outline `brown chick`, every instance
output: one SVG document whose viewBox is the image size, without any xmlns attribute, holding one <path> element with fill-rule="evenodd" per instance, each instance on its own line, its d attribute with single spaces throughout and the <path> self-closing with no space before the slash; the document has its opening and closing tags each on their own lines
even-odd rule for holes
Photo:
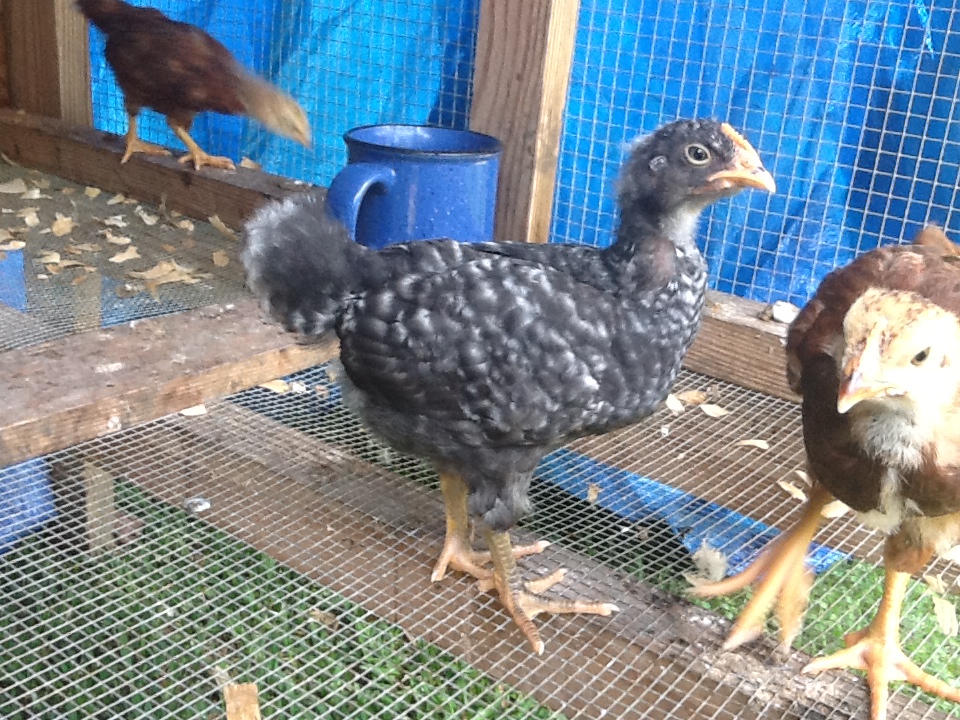
<svg viewBox="0 0 960 720">
<path fill-rule="evenodd" d="M 753 599 L 738 619 L 725 645 L 732 648 L 759 634 L 766 613 L 776 600 L 784 641 L 788 646 L 798 630 L 810 582 L 802 560 L 819 524 L 822 507 L 834 496 L 848 505 L 865 525 L 885 532 L 885 585 L 879 609 L 869 627 L 846 636 L 847 649 L 807 664 L 804 673 L 850 667 L 866 671 L 871 693 L 871 720 L 885 720 L 889 680 L 906 680 L 933 694 L 960 703 L 960 690 L 923 672 L 899 648 L 898 627 L 901 607 L 911 573 L 919 572 L 934 555 L 944 553 L 960 542 L 960 289 L 960 263 L 936 247 L 881 247 L 825 277 L 816 295 L 793 322 L 788 338 L 788 374 L 793 388 L 803 396 L 803 423 L 809 470 L 816 483 L 800 521 L 741 575 L 698 590 L 700 596 L 725 594 L 761 579 Z"/>
<path fill-rule="evenodd" d="M 180 162 L 192 161 L 196 169 L 206 166 L 232 170 L 235 164 L 228 158 L 209 155 L 198 146 L 189 133 L 195 114 L 206 111 L 253 117 L 275 132 L 309 146 L 311 142 L 309 123 L 303 110 L 295 100 L 272 85 L 248 73 L 222 44 L 197 27 L 170 19 L 156 9 L 136 7 L 120 0 L 76 0 L 78 9 L 106 36 L 106 57 L 122 90 L 129 122 L 122 164 L 136 152 L 152 155 L 170 155 L 166 148 L 139 140 L 137 132 L 137 117 L 142 107 L 149 107 L 166 116 L 167 123 L 188 148 L 188 154 L 180 158 Z"/>
</svg>

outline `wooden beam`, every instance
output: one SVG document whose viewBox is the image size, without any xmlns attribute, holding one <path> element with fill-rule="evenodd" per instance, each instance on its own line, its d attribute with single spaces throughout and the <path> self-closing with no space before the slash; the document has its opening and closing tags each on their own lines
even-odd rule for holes
<svg viewBox="0 0 960 720">
<path fill-rule="evenodd" d="M 497 136 L 503 143 L 495 237 L 500 240 L 519 240 L 542 243 L 548 240 L 560 142 L 579 12 L 579 0 L 482 0 L 470 122 L 471 129 Z"/>
<path fill-rule="evenodd" d="M 0 419 L 0 467 L 51 452 L 157 418 L 329 360 L 337 355 L 338 345 L 332 340 L 311 345 L 298 345 L 295 338 L 274 324 L 261 322 L 255 300 L 245 299 L 232 307 L 214 306 L 101 330 L 79 333 L 46 343 L 0 354 L 0 392 L 5 410 Z"/>
<path fill-rule="evenodd" d="M 205 169 L 198 172 L 179 164 L 172 158 L 150 158 L 136 154 L 127 164 L 121 165 L 122 140 L 117 136 L 33 115 L 0 109 L 0 150 L 13 160 L 27 167 L 51 173 L 72 181 L 157 204 L 165 200 L 168 208 L 202 220 L 217 214 L 229 227 L 239 228 L 247 217 L 266 200 L 279 198 L 309 188 L 304 184 L 251 169 L 239 168 L 234 172 Z"/>
<path fill-rule="evenodd" d="M 4 3 L 4 23 L 7 33 L 9 67 L 17 71 L 10 72 L 9 81 L 12 104 L 16 108 L 78 124 L 90 125 L 92 121 L 92 108 L 90 94 L 90 71 L 87 23 L 81 14 L 74 9 L 72 0 L 15 0 Z"/>
<path fill-rule="evenodd" d="M 685 368 L 792 401 L 799 401 L 799 397 L 791 390 L 786 380 L 786 366 L 785 343 L 788 326 L 774 321 L 761 319 L 766 304 L 723 293 L 709 291 L 702 326 L 684 362 Z"/>
</svg>

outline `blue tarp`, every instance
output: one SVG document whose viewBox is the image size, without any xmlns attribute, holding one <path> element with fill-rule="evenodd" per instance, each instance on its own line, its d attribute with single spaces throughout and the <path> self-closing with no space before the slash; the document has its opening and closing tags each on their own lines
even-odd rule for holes
<svg viewBox="0 0 960 720">
<path fill-rule="evenodd" d="M 960 72 L 960 15 L 950 7 L 928 7 L 929 0 L 829 0 L 791 12 L 771 0 L 685 1 L 664 4 L 656 0 L 583 0 L 564 132 L 552 238 L 607 244 L 615 216 L 613 184 L 627 141 L 681 115 L 724 118 L 745 132 L 774 172 L 780 187 L 776 197 L 752 192 L 711 210 L 706 247 L 716 288 L 755 298 L 806 301 L 826 271 L 851 259 L 856 251 L 908 237 L 925 222 L 939 222 L 960 233 L 960 219 L 951 211 L 957 200 L 960 117 L 956 80 Z M 339 135 L 351 126 L 378 121 L 426 122 L 465 126 L 478 0 L 419 2 L 280 0 L 154 0 L 150 3 L 172 16 L 202 26 L 224 42 L 244 63 L 301 99 L 315 127 L 316 152 L 305 151 L 286 139 L 251 131 L 244 120 L 211 115 L 198 117 L 195 134 L 202 146 L 235 157 L 248 154 L 272 171 L 326 184 L 346 157 Z M 94 32 L 92 52 L 96 126 L 121 133 L 126 128 L 119 96 L 103 60 L 101 38 Z M 161 119 L 151 114 L 143 123 L 148 138 L 177 145 Z"/>
</svg>

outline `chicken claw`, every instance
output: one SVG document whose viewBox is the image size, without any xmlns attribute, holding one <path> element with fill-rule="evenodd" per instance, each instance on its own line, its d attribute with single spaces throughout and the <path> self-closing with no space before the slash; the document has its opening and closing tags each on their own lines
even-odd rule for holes
<svg viewBox="0 0 960 720">
<path fill-rule="evenodd" d="M 954 702 L 960 702 L 960 689 L 926 673 L 907 657 L 900 648 L 898 626 L 901 606 L 911 574 L 887 569 L 884 594 L 876 616 L 867 628 L 848 634 L 845 638 L 846 648 L 830 655 L 814 659 L 802 669 L 803 673 L 814 674 L 831 669 L 856 668 L 866 672 L 871 698 L 871 720 L 887 720 L 888 685 L 889 681 L 907 681 L 930 693 Z"/>
<path fill-rule="evenodd" d="M 208 166 L 226 170 L 234 170 L 235 168 L 233 161 L 226 157 L 210 155 L 200 148 L 198 144 L 194 141 L 185 128 L 168 121 L 168 123 L 173 131 L 184 143 L 188 149 L 188 153 L 178 159 L 180 163 L 193 162 L 195 169 L 198 170 L 204 166 Z"/>
<path fill-rule="evenodd" d="M 442 581 L 448 567 L 471 575 L 481 581 L 489 579 L 492 575 L 492 571 L 482 566 L 491 562 L 491 553 L 487 551 L 477 551 L 472 548 L 467 503 L 468 488 L 460 477 L 442 473 L 440 479 L 442 492 L 444 496 L 447 525 L 444 547 L 431 575 L 431 581 L 436 582 Z M 514 558 L 540 553 L 551 544 L 547 541 L 539 541 L 530 545 L 512 547 Z"/>
<path fill-rule="evenodd" d="M 137 114 L 128 112 L 128 130 L 125 137 L 125 150 L 121 160 L 121 164 L 125 164 L 134 153 L 142 153 L 147 155 L 162 156 L 168 156 L 172 154 L 170 150 L 159 145 L 140 140 L 138 136 L 137 125 Z"/>
<path fill-rule="evenodd" d="M 800 519 L 793 528 L 769 544 L 751 565 L 733 577 L 691 589 L 690 594 L 700 598 L 707 598 L 732 594 L 756 582 L 754 594 L 737 619 L 722 647 L 726 650 L 734 649 L 762 634 L 767 616 L 775 603 L 780 626 L 781 646 L 788 649 L 799 632 L 814 574 L 803 565 L 806 552 L 821 522 L 821 511 L 833 498 L 820 484 L 815 484 Z"/>
<path fill-rule="evenodd" d="M 537 580 L 524 582 L 517 567 L 508 533 L 485 529 L 485 536 L 491 551 L 494 570 L 490 579 L 480 579 L 478 584 L 482 590 L 496 589 L 503 604 L 538 655 L 543 653 L 544 644 L 532 619 L 542 613 L 564 614 L 581 613 L 609 616 L 620 609 L 614 604 L 594 601 L 549 599 L 539 598 L 537 594 L 545 592 L 563 579 L 568 570 L 562 569 Z"/>
</svg>

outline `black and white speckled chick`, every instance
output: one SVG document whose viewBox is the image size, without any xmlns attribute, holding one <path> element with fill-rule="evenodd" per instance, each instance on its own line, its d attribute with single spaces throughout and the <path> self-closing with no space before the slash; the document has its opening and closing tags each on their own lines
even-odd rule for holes
<svg viewBox="0 0 960 720">
<path fill-rule="evenodd" d="M 618 189 L 621 218 L 615 242 L 606 250 L 577 244 L 461 243 L 445 240 L 404 243 L 373 251 L 351 242 L 316 197 L 299 196 L 265 207 L 246 225 L 247 246 L 243 258 L 250 288 L 288 329 L 316 335 L 334 329 L 340 338 L 345 398 L 368 427 L 392 446 L 432 461 L 443 476 L 465 480 L 470 511 L 491 533 L 505 533 L 528 508 L 527 490 L 535 465 L 549 451 L 575 437 L 603 432 L 645 418 L 666 396 L 700 323 L 707 269 L 696 241 L 698 218 L 706 206 L 745 188 L 776 189 L 755 150 L 726 123 L 682 120 L 665 126 L 633 146 Z M 448 539 L 445 554 L 452 554 L 455 566 L 483 577 Z M 447 483 L 448 518 L 459 497 Z M 531 633 L 504 598 L 529 638 Z M 500 581 L 496 556 L 493 581 Z M 534 613 L 554 608 L 526 607 Z"/>
</svg>

